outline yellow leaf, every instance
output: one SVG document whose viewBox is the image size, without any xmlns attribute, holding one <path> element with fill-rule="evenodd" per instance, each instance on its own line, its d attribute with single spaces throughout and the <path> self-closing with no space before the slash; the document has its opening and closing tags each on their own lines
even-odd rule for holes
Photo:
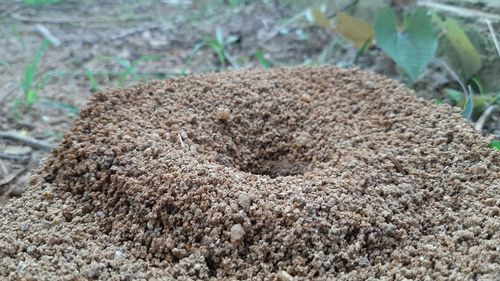
<svg viewBox="0 0 500 281">
<path fill-rule="evenodd" d="M 444 21 L 443 26 L 446 31 L 446 36 L 458 54 L 462 68 L 465 78 L 470 78 L 474 74 L 478 72 L 481 68 L 481 57 L 477 50 L 471 42 L 465 33 L 460 27 L 454 20 L 450 18 L 446 18 L 445 23 Z"/>
<path fill-rule="evenodd" d="M 336 31 L 344 37 L 354 43 L 357 48 L 361 48 L 367 42 L 372 40 L 374 32 L 372 26 L 366 22 L 359 19 L 351 16 L 344 12 L 342 12 L 337 16 L 336 25 Z"/>
<path fill-rule="evenodd" d="M 314 25 L 315 24 L 326 29 L 328 29 L 332 30 L 333 28 L 332 24 L 328 19 L 318 7 L 312 7 L 311 9 L 311 13 L 313 17 L 314 21 Z"/>
</svg>

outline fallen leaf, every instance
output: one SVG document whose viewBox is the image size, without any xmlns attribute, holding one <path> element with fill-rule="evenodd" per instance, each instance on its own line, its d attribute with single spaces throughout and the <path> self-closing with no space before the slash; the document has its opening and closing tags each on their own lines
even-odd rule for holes
<svg viewBox="0 0 500 281">
<path fill-rule="evenodd" d="M 475 47 L 471 42 L 465 33 L 460 27 L 457 22 L 450 18 L 446 18 L 445 22 L 443 23 L 443 27 L 446 32 L 446 37 L 451 43 L 453 47 L 458 54 L 460 60 L 460 64 L 463 72 L 464 78 L 469 78 L 480 70 L 482 65 L 481 61 L 481 57 L 479 53 Z"/>
<path fill-rule="evenodd" d="M 324 14 L 318 7 L 314 6 L 315 7 L 312 7 L 310 11 L 312 15 L 313 20 L 315 25 L 317 25 L 326 29 L 333 30 L 333 26 L 332 24 Z"/>
<path fill-rule="evenodd" d="M 374 33 L 373 29 L 370 24 L 366 22 L 355 17 L 353 17 L 342 11 L 337 17 L 335 30 L 344 37 L 354 43 L 357 48 L 362 48 L 365 43 L 371 41 Z"/>
</svg>

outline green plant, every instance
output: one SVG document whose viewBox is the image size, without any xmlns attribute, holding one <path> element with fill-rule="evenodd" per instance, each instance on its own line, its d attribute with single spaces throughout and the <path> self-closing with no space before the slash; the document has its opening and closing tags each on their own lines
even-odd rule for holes
<svg viewBox="0 0 500 281">
<path fill-rule="evenodd" d="M 76 107 L 66 103 L 61 102 L 56 100 L 45 98 L 41 100 L 41 102 L 44 106 L 64 111 L 65 112 L 69 115 L 72 116 L 77 116 L 80 112 L 80 110 Z"/>
<path fill-rule="evenodd" d="M 472 116 L 474 109 L 474 102 L 473 104 L 474 98 L 473 100 L 474 96 L 472 89 L 469 86 L 469 92 L 466 98 L 464 106 L 462 112 L 463 117 L 467 120 L 470 121 L 472 120 Z"/>
<path fill-rule="evenodd" d="M 451 103 L 462 108 L 462 115 L 468 120 L 477 120 L 487 107 L 493 105 L 500 106 L 500 94 L 490 93 L 485 93 L 481 90 L 477 91 L 470 85 L 467 94 L 453 89 L 445 89 L 444 93 L 450 103 Z M 475 93 L 478 92 L 477 94 L 468 94 L 470 93 Z"/>
<path fill-rule="evenodd" d="M 426 10 L 419 8 L 403 20 L 402 32 L 398 28 L 396 16 L 392 10 L 388 7 L 381 10 L 377 16 L 375 22 L 375 36 L 377 44 L 387 55 L 393 59 L 396 63 L 408 76 L 413 81 L 417 80 L 425 70 L 427 66 L 434 58 L 437 50 L 438 42 L 431 19 L 427 14 Z"/>
<path fill-rule="evenodd" d="M 188 57 L 187 56 L 186 62 L 181 70 L 180 76 L 187 76 L 190 72 L 189 67 L 190 69 L 193 58 L 196 54 L 204 45 L 204 43 L 198 43 L 192 48 L 191 52 Z"/>
<path fill-rule="evenodd" d="M 216 37 L 208 39 L 206 42 L 207 46 L 213 49 L 213 50 L 216 54 L 219 60 L 220 65 L 223 67 L 225 67 L 226 62 L 226 58 L 224 52 L 224 41 L 220 39 L 220 38 L 216 36 Z"/>
<path fill-rule="evenodd" d="M 479 53 L 475 47 L 471 42 L 465 33 L 458 24 L 454 20 L 450 18 L 446 18 L 445 22 L 442 25 L 445 31 L 446 37 L 450 42 L 458 57 L 458 59 L 454 59 L 451 61 L 456 61 L 457 66 L 460 70 L 461 76 L 466 79 L 470 78 L 480 70 L 482 65 L 481 58 Z"/>
<path fill-rule="evenodd" d="M 263 52 L 259 50 L 260 51 L 256 51 L 254 54 L 255 57 L 261 66 L 265 69 L 269 68 L 271 66 L 271 62 L 265 58 L 264 54 Z"/>
<path fill-rule="evenodd" d="M 494 140 L 490 142 L 488 146 L 488 147 L 498 150 L 500 150 L 500 141 L 498 140 Z"/>
<path fill-rule="evenodd" d="M 28 6 L 43 6 L 45 5 L 56 4 L 64 2 L 64 0 L 23 0 L 23 4 L 24 4 Z"/>
<path fill-rule="evenodd" d="M 37 83 L 35 80 L 37 72 L 37 66 L 41 59 L 43 54 L 46 50 L 49 45 L 49 40 L 44 40 L 41 45 L 37 51 L 33 60 L 25 66 L 24 76 L 22 80 L 21 86 L 24 97 L 24 103 L 27 107 L 31 107 L 37 100 L 38 96 L 38 91 L 43 87 L 43 83 Z"/>
<path fill-rule="evenodd" d="M 137 81 L 148 78 L 137 71 L 137 65 L 139 62 L 150 61 L 158 61 L 161 57 L 154 55 L 142 55 L 138 59 L 130 61 L 130 60 L 117 57 L 113 57 L 105 56 L 101 57 L 102 60 L 112 61 L 119 65 L 122 69 L 117 73 L 118 79 L 118 86 L 123 87 L 128 78 L 133 81 Z M 86 75 L 90 82 L 92 88 L 92 82 L 91 77 L 94 77 L 94 74 L 90 71 L 86 71 Z M 96 82 L 93 86 L 97 86 Z"/>
<path fill-rule="evenodd" d="M 93 92 L 97 92 L 98 90 L 98 85 L 94 74 L 91 70 L 87 69 L 86 71 L 85 69 L 85 74 L 88 80 L 89 80 L 90 86 L 90 90 Z"/>
<path fill-rule="evenodd" d="M 206 40 L 205 41 L 205 45 L 209 47 L 214 51 L 218 58 L 220 64 L 224 69 L 226 66 L 226 60 L 230 62 L 232 66 L 238 68 L 239 66 L 238 64 L 232 57 L 226 49 L 227 46 L 237 41 L 239 37 L 235 36 L 228 36 L 224 38 L 221 28 L 216 28 L 215 36 Z"/>
<path fill-rule="evenodd" d="M 245 5 L 247 1 L 245 0 L 228 0 L 228 4 L 229 4 L 231 8 L 235 8 L 239 6 Z"/>
</svg>

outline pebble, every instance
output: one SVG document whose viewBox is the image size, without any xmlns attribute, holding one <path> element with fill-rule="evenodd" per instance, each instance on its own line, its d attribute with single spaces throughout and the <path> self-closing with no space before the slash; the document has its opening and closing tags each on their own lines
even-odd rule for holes
<svg viewBox="0 0 500 281">
<path fill-rule="evenodd" d="M 287 272 L 282 270 L 277 273 L 278 280 L 279 279 L 281 281 L 292 281 L 294 280 L 293 276 L 292 276 Z"/>
<path fill-rule="evenodd" d="M 245 231 L 241 224 L 236 224 L 232 226 L 230 230 L 230 239 L 232 244 L 236 243 L 241 240 L 242 240 L 245 234 Z"/>
</svg>

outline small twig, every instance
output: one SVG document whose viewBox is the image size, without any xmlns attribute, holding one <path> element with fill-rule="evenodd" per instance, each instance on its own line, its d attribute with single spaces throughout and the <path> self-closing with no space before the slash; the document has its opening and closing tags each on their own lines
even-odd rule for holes
<svg viewBox="0 0 500 281">
<path fill-rule="evenodd" d="M 161 28 L 163 26 L 157 25 L 154 25 L 150 26 L 144 26 L 132 28 L 120 31 L 110 36 L 110 39 L 115 40 L 120 39 L 139 33 L 150 30 L 155 29 Z"/>
<path fill-rule="evenodd" d="M 13 19 L 25 22 L 45 23 L 54 24 L 59 24 L 72 23 L 79 22 L 79 20 L 71 19 L 70 18 L 66 19 L 62 19 L 44 18 L 34 18 L 26 17 L 22 15 L 15 13 L 9 15 Z"/>
<path fill-rule="evenodd" d="M 184 142 L 180 133 L 179 132 L 178 137 L 181 147 L 185 147 L 185 146 Z"/>
<path fill-rule="evenodd" d="M 500 20 L 500 15 L 492 14 L 474 10 L 463 8 L 445 4 L 437 3 L 427 0 L 419 0 L 416 5 L 427 7 L 433 9 L 449 12 L 453 13 L 459 16 L 471 18 L 484 19 L 488 19 L 498 21 Z"/>
<path fill-rule="evenodd" d="M 0 186 L 1 186 L 5 185 L 9 183 L 15 179 L 25 171 L 29 167 L 27 166 L 26 166 L 21 169 L 11 174 L 10 174 L 0 181 Z"/>
<path fill-rule="evenodd" d="M 12 154 L 1 152 L 0 153 L 0 159 L 11 160 L 9 161 L 14 161 L 26 164 L 27 162 L 28 164 L 31 159 L 31 156 L 22 155 Z"/>
<path fill-rule="evenodd" d="M 15 132 L 0 132 L 0 138 L 7 139 L 9 139 L 20 142 L 33 148 L 38 149 L 45 150 L 49 151 L 53 149 L 53 145 L 50 144 L 30 137 L 23 136 Z"/>
<path fill-rule="evenodd" d="M 36 24 L 35 29 L 45 38 L 53 45 L 58 48 L 61 44 L 60 40 L 51 33 L 50 30 L 43 25 L 41 24 Z"/>
<path fill-rule="evenodd" d="M 475 125 L 475 129 L 479 131 L 481 131 L 489 117 L 490 116 L 491 116 L 494 111 L 498 109 L 499 108 L 495 105 L 491 105 L 487 107 L 487 108 L 481 115 L 477 121 Z"/>
<path fill-rule="evenodd" d="M 500 57 L 500 46 L 498 41 L 494 30 L 490 20 L 488 19 L 486 19 L 486 22 L 487 24 L 492 37 L 498 54 Z"/>
<path fill-rule="evenodd" d="M 443 61 L 444 60 L 438 59 L 437 58 L 437 62 L 441 64 L 451 75 L 459 84 L 462 89 L 465 96 L 467 97 L 468 93 L 467 89 L 465 85 L 456 73 L 452 70 L 450 66 L 446 65 L 448 64 Z"/>
<path fill-rule="evenodd" d="M 399 172 L 403 174 L 407 174 L 403 167 L 398 160 L 394 157 L 390 155 L 387 156 L 387 157 L 395 166 Z"/>
</svg>

